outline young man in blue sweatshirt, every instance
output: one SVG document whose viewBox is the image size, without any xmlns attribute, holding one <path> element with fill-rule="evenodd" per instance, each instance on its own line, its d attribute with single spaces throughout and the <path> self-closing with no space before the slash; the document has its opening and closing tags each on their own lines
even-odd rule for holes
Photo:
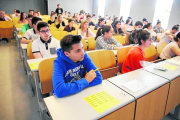
<svg viewBox="0 0 180 120">
<path fill-rule="evenodd" d="M 101 82 L 102 84 L 102 77 L 99 71 L 98 70 L 94 72 L 97 68 L 91 60 L 89 56 L 84 52 L 83 46 L 81 42 L 81 36 L 77 35 L 66 35 L 61 41 L 61 48 L 57 49 L 57 53 L 58 57 L 56 58 L 54 62 L 53 75 L 53 89 L 54 87 L 53 94 L 60 98 L 68 95 L 76 93 L 80 91 L 84 88 L 100 84 Z"/>
</svg>

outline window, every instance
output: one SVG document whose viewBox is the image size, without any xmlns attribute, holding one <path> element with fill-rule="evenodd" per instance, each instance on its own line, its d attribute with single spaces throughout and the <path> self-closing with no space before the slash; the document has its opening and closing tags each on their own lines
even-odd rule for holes
<svg viewBox="0 0 180 120">
<path fill-rule="evenodd" d="M 105 4 L 105 0 L 98 0 L 98 16 L 101 15 L 99 16 L 104 17 L 104 10 Z"/>
<path fill-rule="evenodd" d="M 131 0 L 121 0 L 121 6 L 120 6 L 120 17 L 123 16 L 123 19 L 126 20 L 129 17 L 129 13 L 130 13 Z M 125 22 L 125 21 L 124 22 Z"/>
<path fill-rule="evenodd" d="M 173 0 L 157 0 L 156 5 L 155 12 L 153 20 L 153 25 L 156 25 L 157 21 L 158 20 L 162 21 L 161 22 L 161 25 L 163 29 L 166 29 L 168 24 L 170 14 L 172 6 Z"/>
</svg>

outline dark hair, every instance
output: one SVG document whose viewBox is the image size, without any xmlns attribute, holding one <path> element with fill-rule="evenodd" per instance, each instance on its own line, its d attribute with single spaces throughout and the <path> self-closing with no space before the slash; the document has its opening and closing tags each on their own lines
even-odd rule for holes
<svg viewBox="0 0 180 120">
<path fill-rule="evenodd" d="M 101 22 L 106 19 L 102 18 L 100 18 L 98 22 L 100 25 L 100 21 Z"/>
<path fill-rule="evenodd" d="M 21 22 L 23 19 L 23 14 L 26 12 L 21 12 L 20 19 Z"/>
<path fill-rule="evenodd" d="M 137 36 L 139 45 L 143 44 L 141 42 L 141 40 L 145 41 L 149 38 L 150 34 L 148 31 L 144 30 L 141 31 L 139 36 Z"/>
<path fill-rule="evenodd" d="M 38 21 L 42 21 L 42 19 L 38 17 L 33 17 L 32 20 L 32 25 L 37 23 Z"/>
<path fill-rule="evenodd" d="M 117 18 L 118 20 L 118 17 L 115 17 L 113 20 L 112 26 L 115 22 Z"/>
<path fill-rule="evenodd" d="M 153 23 L 146 23 L 148 24 L 144 25 L 143 29 L 150 27 L 150 25 Z"/>
<path fill-rule="evenodd" d="M 67 13 L 72 14 L 70 12 Z"/>
<path fill-rule="evenodd" d="M 90 17 L 91 19 L 91 15 L 89 14 L 88 13 L 87 18 Z"/>
<path fill-rule="evenodd" d="M 57 6 L 59 5 L 61 4 L 57 4 Z"/>
<path fill-rule="evenodd" d="M 29 14 L 28 13 L 28 18 L 33 18 L 33 15 Z"/>
<path fill-rule="evenodd" d="M 139 26 L 139 25 L 143 26 L 143 23 L 141 21 L 137 21 L 135 24 L 135 26 Z"/>
<path fill-rule="evenodd" d="M 32 11 L 34 12 L 34 10 L 29 9 L 29 12 Z"/>
<path fill-rule="evenodd" d="M 121 22 L 119 21 L 115 21 L 114 25 L 113 26 L 115 29 L 116 27 L 116 26 L 119 22 L 121 25 Z"/>
<path fill-rule="evenodd" d="M 176 25 L 175 24 L 172 28 L 172 30 L 176 29 L 177 30 L 180 28 Z"/>
<path fill-rule="evenodd" d="M 179 24 L 175 25 L 179 27 Z"/>
<path fill-rule="evenodd" d="M 131 19 L 127 19 L 126 22 L 126 24 L 128 24 L 130 20 Z"/>
<path fill-rule="evenodd" d="M 82 37 L 79 35 L 67 35 L 61 39 L 60 45 L 64 53 L 65 51 L 71 53 L 69 52 L 73 49 L 72 46 L 73 45 L 81 42 Z"/>
<path fill-rule="evenodd" d="M 174 39 L 177 43 L 178 42 L 178 38 L 180 38 L 180 31 L 176 36 L 175 38 L 174 36 Z"/>
<path fill-rule="evenodd" d="M 96 16 L 94 13 L 93 16 Z"/>
<path fill-rule="evenodd" d="M 37 29 L 39 32 L 41 28 L 44 27 L 48 27 L 49 28 L 48 24 L 45 22 L 39 22 L 37 25 Z"/>
<path fill-rule="evenodd" d="M 123 16 L 121 16 L 120 18 L 120 22 L 122 20 Z"/>
<path fill-rule="evenodd" d="M 16 13 L 20 13 L 20 10 L 16 10 Z"/>
<path fill-rule="evenodd" d="M 111 26 L 109 25 L 105 25 L 103 28 L 99 28 L 96 35 L 95 39 L 96 41 L 97 37 L 101 36 L 103 34 L 104 36 L 105 32 L 109 32 L 111 28 Z"/>
<path fill-rule="evenodd" d="M 162 22 L 158 21 L 156 25 L 160 24 Z"/>
<path fill-rule="evenodd" d="M 69 24 L 71 21 L 75 21 L 73 19 L 69 19 L 68 22 Z"/>
</svg>

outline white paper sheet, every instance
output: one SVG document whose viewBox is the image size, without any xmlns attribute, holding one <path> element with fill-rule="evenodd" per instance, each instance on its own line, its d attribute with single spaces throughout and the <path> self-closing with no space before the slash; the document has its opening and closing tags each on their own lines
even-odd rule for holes
<svg viewBox="0 0 180 120">
<path fill-rule="evenodd" d="M 135 79 L 136 80 L 133 80 L 123 84 L 122 85 L 128 89 L 133 92 L 137 92 L 137 91 L 142 89 L 146 87 L 146 85 L 145 85 L 141 82 Z"/>
<path fill-rule="evenodd" d="M 180 65 L 180 61 L 175 60 L 171 59 L 168 59 L 170 60 L 166 60 L 170 63 L 174 63 L 172 64 Z"/>
</svg>

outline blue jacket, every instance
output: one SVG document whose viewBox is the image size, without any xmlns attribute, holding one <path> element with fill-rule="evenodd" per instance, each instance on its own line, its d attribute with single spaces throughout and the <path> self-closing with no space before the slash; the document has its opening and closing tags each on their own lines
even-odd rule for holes
<svg viewBox="0 0 180 120">
<path fill-rule="evenodd" d="M 80 62 L 75 63 L 65 55 L 61 48 L 59 48 L 58 50 L 57 48 L 57 53 L 58 57 L 56 58 L 54 62 L 53 75 L 53 94 L 55 93 L 56 96 L 60 98 L 68 95 L 76 93 L 80 91 L 84 88 L 96 85 L 102 83 L 102 77 L 99 71 L 97 70 L 96 73 L 96 78 L 90 83 L 89 84 L 85 78 L 86 72 L 88 72 L 93 69 L 93 70 L 97 69 L 96 67 L 92 61 L 91 60 L 89 56 L 85 53 L 83 61 L 78 61 Z"/>
</svg>

